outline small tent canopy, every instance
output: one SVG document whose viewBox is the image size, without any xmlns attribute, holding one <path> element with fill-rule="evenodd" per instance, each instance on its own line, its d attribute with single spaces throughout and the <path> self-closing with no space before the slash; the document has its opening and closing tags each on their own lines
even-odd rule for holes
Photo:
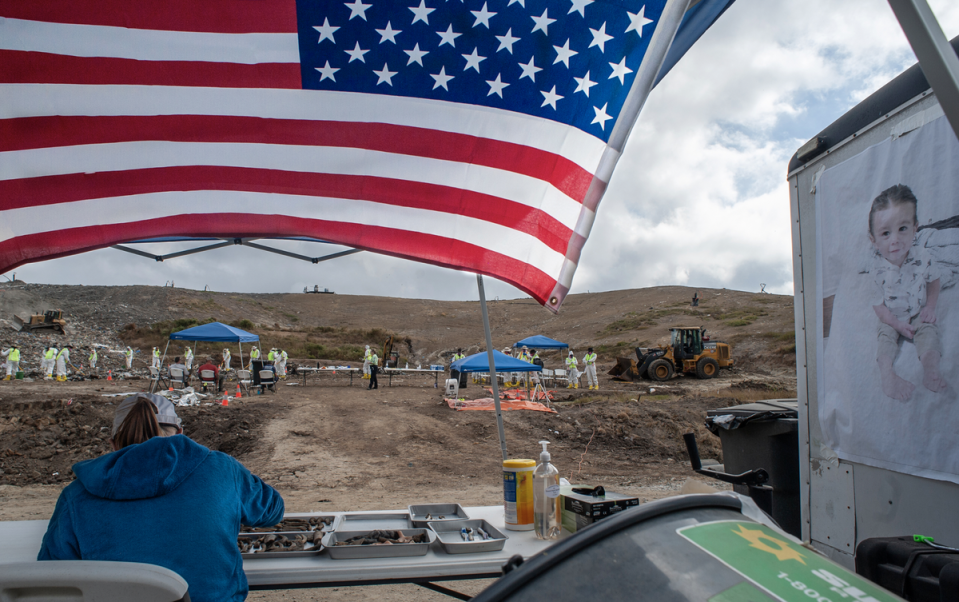
<svg viewBox="0 0 959 602">
<path fill-rule="evenodd" d="M 563 343 L 542 335 L 535 335 L 517 342 L 513 346 L 514 348 L 526 346 L 535 349 L 551 349 L 568 348 L 568 344 Z"/>
<path fill-rule="evenodd" d="M 498 372 L 525 372 L 542 371 L 541 367 L 506 355 L 499 351 L 493 350 L 495 367 Z M 490 372 L 490 368 L 488 358 L 488 353 L 485 351 L 472 355 L 454 362 L 451 366 L 451 370 L 456 370 L 463 373 L 480 372 Z"/>
<path fill-rule="evenodd" d="M 252 342 L 259 341 L 258 335 L 252 334 L 225 324 L 217 322 L 211 323 L 189 328 L 178 332 L 172 333 L 169 338 L 173 340 L 201 341 L 210 342 Z"/>
</svg>

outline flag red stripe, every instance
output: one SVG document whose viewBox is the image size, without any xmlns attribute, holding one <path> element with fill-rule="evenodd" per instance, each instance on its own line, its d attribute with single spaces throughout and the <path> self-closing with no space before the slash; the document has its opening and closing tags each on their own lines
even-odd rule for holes
<svg viewBox="0 0 959 602">
<path fill-rule="evenodd" d="M 574 200 L 581 203 L 593 177 L 589 172 L 566 158 L 531 147 L 461 134 L 391 124 L 270 119 L 250 117 L 176 115 L 172 116 L 62 117 L 41 117 L 0 120 L 0 151 L 146 140 L 193 142 L 254 143 L 357 148 L 480 165 L 522 174 L 548 182 Z"/>
<path fill-rule="evenodd" d="M 565 254 L 572 231 L 541 210 L 493 196 L 438 185 L 366 176 L 353 176 L 228 167 L 192 166 L 67 175 L 0 181 L 0 199 L 4 199 L 4 209 L 49 205 L 93 199 L 128 196 L 158 192 L 216 190 L 242 191 L 362 200 L 402 207 L 416 208 L 466 216 L 497 224 L 532 235 L 560 254 Z"/>
<path fill-rule="evenodd" d="M 259 88 L 302 89 L 302 82 L 299 63 L 266 63 L 252 64 L 188 61 L 151 61 L 104 57 L 79 57 L 36 52 L 1 50 L 0 55 L 0 83 L 102 85 L 157 85 L 232 88 Z"/>
<path fill-rule="evenodd" d="M 12 265 L 2 267 L 6 271 L 32 261 L 51 259 L 106 247 L 120 242 L 167 236 L 221 237 L 273 237 L 306 236 L 407 259 L 484 274 L 506 281 L 529 294 L 541 304 L 545 303 L 556 281 L 541 271 L 519 260 L 464 242 L 434 235 L 366 225 L 282 217 L 270 217 L 235 214 L 170 216 L 169 217 L 132 223 L 78 228 L 23 236 L 0 242 L 0 257 L 12 259 Z"/>
<path fill-rule="evenodd" d="M 127 0 L 4 0 L 0 12 L 3 17 L 49 22 L 109 26 L 127 28 L 178 31 L 230 33 L 295 33 L 297 29 L 296 6 L 294 0 L 164 0 L 160 2 L 131 2 Z"/>
</svg>

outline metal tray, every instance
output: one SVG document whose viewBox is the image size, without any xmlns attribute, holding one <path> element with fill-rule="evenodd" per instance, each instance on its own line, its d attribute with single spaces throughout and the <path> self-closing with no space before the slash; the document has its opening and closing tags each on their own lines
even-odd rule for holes
<svg viewBox="0 0 959 602">
<path fill-rule="evenodd" d="M 476 553 L 498 551 L 502 550 L 508 537 L 483 519 L 452 521 L 430 521 L 429 526 L 436 534 L 438 540 L 446 553 L 451 554 Z M 493 538 L 486 540 L 478 539 L 474 541 L 464 541 L 461 536 L 460 531 L 463 527 L 472 528 L 475 532 L 479 526 Z"/>
<path fill-rule="evenodd" d="M 427 522 L 459 521 L 470 519 L 460 504 L 423 504 L 421 505 L 410 505 L 408 508 L 413 527 L 423 528 L 428 526 Z M 432 518 L 427 518 L 428 513 Z M 446 518 L 439 518 L 441 516 Z"/>
<path fill-rule="evenodd" d="M 408 512 L 345 514 L 340 517 L 340 521 L 336 526 L 336 531 L 347 531 L 356 532 L 378 530 L 406 530 L 414 527 Z"/>
<path fill-rule="evenodd" d="M 245 526 L 241 527 L 240 534 L 259 534 L 266 533 L 283 534 L 309 532 L 317 530 L 317 528 L 307 529 L 299 528 L 303 525 L 290 525 L 288 521 L 307 521 L 314 518 L 321 518 L 330 519 L 331 523 L 328 525 L 323 525 L 321 530 L 325 532 L 333 531 L 337 524 L 338 516 L 332 515 L 316 515 L 314 516 L 292 517 L 286 517 L 277 524 L 271 527 L 253 528 Z"/>
<path fill-rule="evenodd" d="M 424 556 L 428 551 L 430 546 L 436 539 L 436 535 L 431 529 L 400 529 L 405 535 L 418 535 L 425 532 L 429 539 L 429 543 L 417 543 L 386 545 L 361 545 L 335 546 L 336 541 L 343 541 L 359 535 L 363 535 L 370 532 L 370 530 L 332 532 L 325 535 L 322 543 L 332 559 L 354 559 L 417 556 Z"/>
<path fill-rule="evenodd" d="M 315 556 L 322 552 L 324 548 L 322 544 L 308 550 L 281 551 L 263 552 L 241 552 L 241 557 L 245 559 L 288 558 Z M 316 532 L 286 532 L 284 533 L 246 533 L 238 535 L 238 539 L 254 539 L 270 535 L 283 536 L 292 539 L 299 535 L 311 536 Z"/>
</svg>

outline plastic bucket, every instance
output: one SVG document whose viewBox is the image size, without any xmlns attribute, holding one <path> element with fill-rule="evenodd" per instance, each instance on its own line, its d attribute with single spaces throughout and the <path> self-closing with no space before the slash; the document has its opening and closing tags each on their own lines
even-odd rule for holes
<svg viewBox="0 0 959 602">
<path fill-rule="evenodd" d="M 511 530 L 533 530 L 533 488 L 532 479 L 536 464 L 535 460 L 525 459 L 517 459 L 503 461 L 504 514 L 505 518 L 505 528 Z"/>
<path fill-rule="evenodd" d="M 23 380 L 25 375 L 23 371 L 18 371 L 16 374 L 15 378 L 21 380 Z"/>
</svg>

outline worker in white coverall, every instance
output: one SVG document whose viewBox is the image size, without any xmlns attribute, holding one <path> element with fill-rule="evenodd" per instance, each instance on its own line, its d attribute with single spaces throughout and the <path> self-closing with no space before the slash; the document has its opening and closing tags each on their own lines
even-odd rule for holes
<svg viewBox="0 0 959 602">
<path fill-rule="evenodd" d="M 20 356 L 21 352 L 17 345 L 14 345 L 9 348 L 2 351 L 0 355 L 6 358 L 6 375 L 4 380 L 11 380 L 19 370 Z"/>
<path fill-rule="evenodd" d="M 231 362 L 231 354 L 229 349 L 225 348 L 222 355 L 222 364 L 221 366 L 224 371 L 229 371 Z"/>
<path fill-rule="evenodd" d="M 67 371 L 66 367 L 70 362 L 70 352 L 71 346 L 67 345 L 59 351 L 56 358 L 56 366 L 57 380 L 62 382 L 67 380 Z"/>
<path fill-rule="evenodd" d="M 52 380 L 54 370 L 56 361 L 56 356 L 59 350 L 55 347 L 52 346 L 46 349 L 45 349 L 42 355 L 41 368 L 45 380 Z"/>
<path fill-rule="evenodd" d="M 97 367 L 98 355 L 95 347 L 91 347 L 91 352 L 88 357 L 89 364 L 92 372 L 97 374 Z"/>
<path fill-rule="evenodd" d="M 250 363 L 248 369 L 251 370 L 253 369 L 253 364 L 251 363 L 255 360 L 259 360 L 260 356 L 260 350 L 255 346 L 251 348 L 250 357 Z"/>
<path fill-rule="evenodd" d="M 567 388 L 578 388 L 579 371 L 578 370 L 578 362 L 571 349 L 568 356 L 565 361 L 566 369 L 567 369 L 568 383 Z"/>
<path fill-rule="evenodd" d="M 129 345 L 124 353 L 126 363 L 126 367 L 128 370 L 132 369 L 132 364 L 134 352 Z"/>
<path fill-rule="evenodd" d="M 372 353 L 369 345 L 366 345 L 364 355 L 362 369 L 363 374 L 361 379 L 370 379 L 370 362 L 372 357 Z"/>
<path fill-rule="evenodd" d="M 193 352 L 191 348 L 187 346 L 184 353 L 184 361 L 188 376 L 192 368 L 194 356 Z"/>
<path fill-rule="evenodd" d="M 287 374 L 286 367 L 288 359 L 288 354 L 283 350 L 279 350 L 277 357 L 277 372 L 280 377 L 285 378 Z"/>
<path fill-rule="evenodd" d="M 596 368 L 595 364 L 597 356 L 593 351 L 593 348 L 589 347 L 583 359 L 585 368 L 585 372 L 587 379 L 589 390 L 598 389 L 598 382 L 596 374 Z"/>
<path fill-rule="evenodd" d="M 161 367 L 161 354 L 158 347 L 154 347 L 152 351 L 152 362 L 151 366 L 158 369 Z"/>
</svg>

